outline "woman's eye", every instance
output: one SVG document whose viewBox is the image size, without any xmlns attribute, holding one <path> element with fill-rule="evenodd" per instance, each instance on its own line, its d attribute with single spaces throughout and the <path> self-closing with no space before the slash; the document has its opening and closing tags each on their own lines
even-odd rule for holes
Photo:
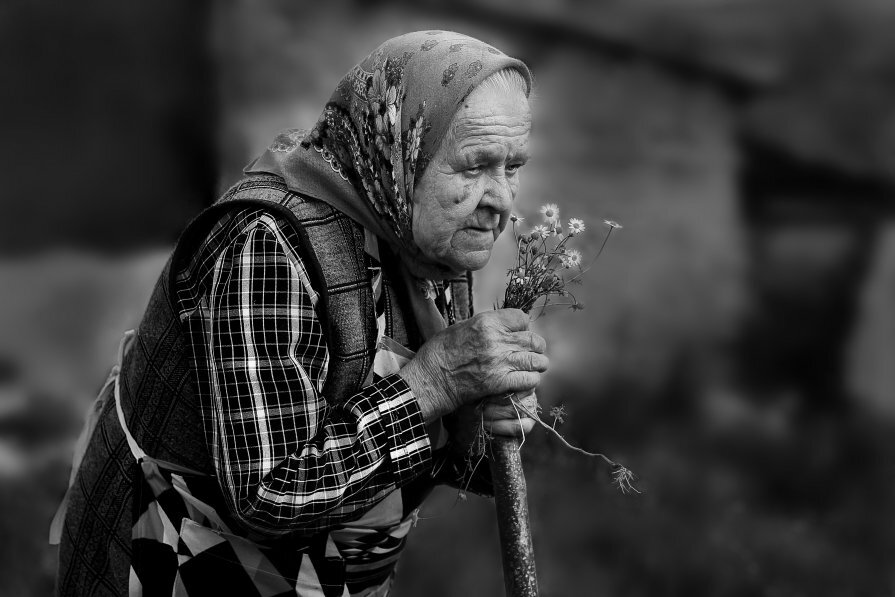
<svg viewBox="0 0 895 597">
<path fill-rule="evenodd" d="M 480 174 L 484 168 L 480 165 L 472 167 L 466 169 L 465 171 L 467 175 L 474 176 Z"/>
<path fill-rule="evenodd" d="M 509 173 L 516 173 L 524 164 L 520 163 L 516 163 L 514 164 L 510 164 L 506 166 L 506 171 Z"/>
</svg>

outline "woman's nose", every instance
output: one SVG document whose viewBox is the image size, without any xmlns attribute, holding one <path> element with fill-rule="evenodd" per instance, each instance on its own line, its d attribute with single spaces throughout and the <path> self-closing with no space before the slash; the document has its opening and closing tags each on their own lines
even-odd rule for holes
<svg viewBox="0 0 895 597">
<path fill-rule="evenodd" d="M 490 181 L 486 189 L 482 200 L 481 205 L 488 207 L 497 212 L 502 212 L 509 211 L 512 205 L 513 195 L 509 181 L 505 175 L 491 177 Z"/>
</svg>

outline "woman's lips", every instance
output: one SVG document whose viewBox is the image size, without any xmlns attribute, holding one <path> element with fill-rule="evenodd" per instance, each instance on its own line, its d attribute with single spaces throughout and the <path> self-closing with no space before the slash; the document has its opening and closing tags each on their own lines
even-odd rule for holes
<svg viewBox="0 0 895 597">
<path fill-rule="evenodd" d="M 465 227 L 460 230 L 458 234 L 454 235 L 451 241 L 451 245 L 456 249 L 466 252 L 479 251 L 490 251 L 495 241 L 495 230 L 491 228 Z"/>
<path fill-rule="evenodd" d="M 495 240 L 494 230 L 490 228 L 467 227 L 464 230 L 469 243 L 469 247 L 478 250 L 489 248 L 492 246 Z"/>
</svg>

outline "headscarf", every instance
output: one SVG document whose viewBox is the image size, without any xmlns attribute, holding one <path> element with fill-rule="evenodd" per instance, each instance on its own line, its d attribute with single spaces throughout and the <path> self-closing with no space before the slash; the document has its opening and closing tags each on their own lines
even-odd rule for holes
<svg viewBox="0 0 895 597">
<path fill-rule="evenodd" d="M 291 191 L 324 201 L 382 239 L 400 259 L 406 275 L 402 276 L 410 288 L 411 305 L 424 339 L 445 325 L 428 293 L 419 292 L 411 278 L 445 279 L 457 273 L 425 256 L 413 240 L 412 223 L 414 187 L 439 146 L 456 111 L 472 90 L 491 74 L 506 68 L 516 68 L 531 88 L 531 75 L 526 65 L 483 42 L 464 35 L 447 31 L 412 32 L 386 41 L 352 69 L 341 80 L 311 132 L 294 129 L 280 133 L 266 152 L 246 168 L 247 173 L 267 172 L 281 176 Z"/>
</svg>

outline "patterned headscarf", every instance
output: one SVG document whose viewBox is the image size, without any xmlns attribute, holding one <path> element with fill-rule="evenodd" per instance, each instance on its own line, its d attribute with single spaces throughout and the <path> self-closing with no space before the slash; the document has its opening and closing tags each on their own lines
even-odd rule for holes
<svg viewBox="0 0 895 597">
<path fill-rule="evenodd" d="M 386 41 L 343 77 L 312 131 L 289 130 L 281 133 L 267 151 L 245 171 L 278 173 L 293 191 L 315 197 L 335 207 L 384 240 L 415 276 L 441 279 L 455 273 L 423 256 L 413 241 L 412 228 L 413 188 L 440 144 L 456 111 L 472 90 L 491 74 L 506 68 L 516 68 L 531 88 L 531 75 L 525 64 L 474 38 L 448 31 L 426 31 L 406 34 Z"/>
</svg>

